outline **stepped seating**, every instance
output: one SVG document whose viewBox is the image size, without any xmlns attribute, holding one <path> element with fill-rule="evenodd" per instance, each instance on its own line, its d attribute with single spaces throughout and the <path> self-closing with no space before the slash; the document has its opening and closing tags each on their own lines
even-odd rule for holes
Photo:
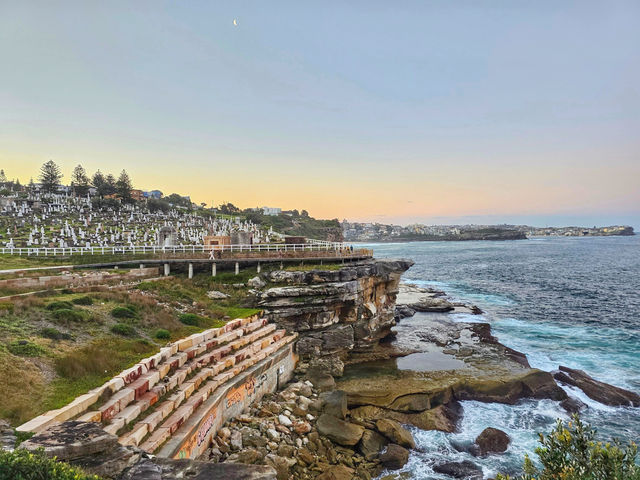
<svg viewBox="0 0 640 480">
<path fill-rule="evenodd" d="M 133 427 L 120 437 L 120 443 L 139 446 L 153 453 L 218 387 L 296 338 L 295 334 L 285 338 L 285 331 L 278 329 L 257 316 L 233 320 L 222 327 L 195 334 L 160 349 L 158 353 L 141 361 L 118 375 L 103 385 L 77 398 L 69 404 L 57 410 L 47 412 L 18 427 L 19 431 L 40 432 L 53 423 L 74 419 L 81 421 L 103 422 L 105 431 L 115 434 L 134 423 Z"/>
<path fill-rule="evenodd" d="M 210 352 L 195 358 L 192 363 L 201 369 L 188 380 L 179 384 L 174 393 L 168 397 L 161 413 L 158 413 L 158 409 L 149 415 L 137 421 L 128 433 L 120 437 L 120 443 L 127 445 L 135 445 L 152 454 L 179 429 L 178 428 L 220 387 L 230 380 L 295 339 L 295 335 L 285 337 L 283 330 L 275 330 L 275 326 L 269 325 L 258 330 L 249 337 L 252 341 L 244 348 L 232 352 L 237 346 L 247 343 L 245 339 L 231 345 L 231 351 L 227 350 L 227 354 L 218 360 L 217 356 L 218 352 Z M 208 363 L 213 357 L 215 363 Z M 202 368 L 205 364 L 210 366 Z"/>
</svg>

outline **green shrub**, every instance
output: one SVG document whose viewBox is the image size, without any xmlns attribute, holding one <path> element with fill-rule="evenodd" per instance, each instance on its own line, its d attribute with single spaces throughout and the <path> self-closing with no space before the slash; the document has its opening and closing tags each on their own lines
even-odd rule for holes
<svg viewBox="0 0 640 480">
<path fill-rule="evenodd" d="M 36 357 L 40 355 L 45 352 L 44 348 L 34 343 L 30 342 L 26 340 L 15 340 L 9 344 L 7 348 L 12 354 L 21 356 Z"/>
<path fill-rule="evenodd" d="M 124 318 L 133 319 L 137 318 L 138 315 L 134 307 L 130 306 L 123 307 L 119 306 L 112 309 L 111 313 L 113 317 L 122 319 Z"/>
<path fill-rule="evenodd" d="M 61 332 L 54 328 L 50 327 L 46 327 L 41 331 L 42 337 L 49 338 L 55 340 L 68 340 L 72 338 L 70 334 Z"/>
<path fill-rule="evenodd" d="M 93 300 L 91 297 L 87 296 L 83 296 L 81 297 L 73 298 L 72 303 L 76 305 L 91 305 L 93 304 Z"/>
<path fill-rule="evenodd" d="M 55 319 L 61 321 L 70 322 L 68 321 L 75 322 L 80 322 L 85 320 L 85 314 L 81 311 L 63 308 L 63 309 L 54 310 L 52 314 Z"/>
<path fill-rule="evenodd" d="M 73 309 L 73 305 L 71 302 L 65 301 L 55 301 L 53 302 L 48 304 L 45 308 L 52 311 L 54 310 L 65 309 Z"/>
<path fill-rule="evenodd" d="M 198 315 L 191 313 L 179 314 L 179 319 L 183 324 L 193 326 L 199 326 L 206 321 L 206 319 Z"/>
<path fill-rule="evenodd" d="M 640 466 L 636 464 L 637 446 L 633 443 L 626 446 L 621 445 L 618 441 L 603 444 L 595 439 L 597 432 L 587 424 L 583 424 L 576 414 L 572 420 L 568 421 L 566 427 L 562 420 L 558 420 L 554 430 L 547 436 L 540 434 L 540 445 L 535 452 L 539 459 L 542 469 L 536 468 L 530 458 L 525 457 L 524 466 L 524 474 L 517 478 L 524 480 L 640 480 Z M 509 480 L 508 476 L 498 475 L 496 480 Z"/>
<path fill-rule="evenodd" d="M 97 476 L 88 474 L 77 468 L 73 467 L 66 463 L 56 461 L 47 457 L 42 449 L 32 452 L 22 449 L 18 449 L 13 451 L 8 451 L 0 450 L 0 480 L 39 480 L 43 479 L 50 480 L 100 480 Z"/>
<path fill-rule="evenodd" d="M 134 328 L 130 325 L 122 323 L 117 323 L 110 328 L 113 333 L 125 336 L 133 336 L 136 332 L 135 328 Z"/>
<path fill-rule="evenodd" d="M 155 338 L 163 340 L 167 340 L 171 338 L 171 334 L 168 330 L 164 329 L 158 329 L 155 333 Z"/>
</svg>

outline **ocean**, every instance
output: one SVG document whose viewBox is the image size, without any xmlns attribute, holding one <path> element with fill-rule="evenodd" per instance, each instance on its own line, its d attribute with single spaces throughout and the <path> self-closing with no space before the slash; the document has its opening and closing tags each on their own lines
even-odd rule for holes
<svg viewBox="0 0 640 480">
<path fill-rule="evenodd" d="M 584 370 L 596 379 L 640 393 L 640 236 L 628 237 L 550 237 L 500 242 L 429 242 L 370 244 L 378 258 L 410 258 L 416 263 L 403 277 L 405 282 L 443 290 L 453 299 L 477 305 L 486 313 L 478 316 L 462 314 L 448 315 L 452 321 L 483 321 L 491 324 L 493 334 L 504 344 L 526 354 L 532 367 L 550 371 L 561 365 Z M 549 432 L 557 418 L 568 418 L 567 414 L 553 401 L 526 400 L 515 406 L 475 402 L 462 402 L 464 413 L 457 433 L 413 430 L 419 451 L 413 452 L 405 469 L 415 479 L 449 479 L 433 472 L 431 466 L 438 462 L 470 460 L 483 468 L 486 479 L 500 472 L 517 473 L 527 452 L 532 456 L 540 433 Z M 600 439 L 606 441 L 616 438 L 627 442 L 640 440 L 640 408 L 613 408 L 595 402 L 576 389 L 566 389 L 570 395 L 577 397 L 589 406 L 580 416 L 598 430 Z M 512 442 L 506 454 L 479 459 L 457 451 L 453 445 L 457 443 L 470 443 L 486 426 L 502 429 L 510 435 Z M 417 313 L 404 328 L 420 328 L 421 315 L 434 315 Z M 397 328 L 398 342 L 402 343 L 403 320 Z"/>
</svg>

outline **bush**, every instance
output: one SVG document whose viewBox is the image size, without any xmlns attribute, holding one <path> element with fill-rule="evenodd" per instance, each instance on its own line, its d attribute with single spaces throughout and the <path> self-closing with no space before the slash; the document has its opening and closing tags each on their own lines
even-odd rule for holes
<svg viewBox="0 0 640 480">
<path fill-rule="evenodd" d="M 56 302 L 49 303 L 45 308 L 52 311 L 54 310 L 65 309 L 73 309 L 73 305 L 71 302 L 65 301 L 54 301 Z"/>
<path fill-rule="evenodd" d="M 191 313 L 187 313 L 185 314 L 181 314 L 179 315 L 179 319 L 183 324 L 193 326 L 200 326 L 206 319 L 198 315 Z"/>
<path fill-rule="evenodd" d="M 75 322 L 80 322 L 86 319 L 84 313 L 80 311 L 69 309 L 64 308 L 62 309 L 54 310 L 52 315 L 56 320 L 68 322 L 70 321 Z"/>
<path fill-rule="evenodd" d="M 138 316 L 136 311 L 133 306 L 129 306 L 123 307 L 119 306 L 112 309 L 111 313 L 113 317 L 123 319 L 123 318 L 134 319 Z"/>
<path fill-rule="evenodd" d="M 45 352 L 44 348 L 34 343 L 30 342 L 26 340 L 17 340 L 10 343 L 7 348 L 12 354 L 22 356 L 35 357 L 39 356 Z"/>
<path fill-rule="evenodd" d="M 38 480 L 42 479 L 53 480 L 100 480 L 97 476 L 88 474 L 77 468 L 65 463 L 56 461 L 47 457 L 42 449 L 32 452 L 23 449 L 19 449 L 12 451 L 5 451 L 0 449 L 0 480 Z"/>
<path fill-rule="evenodd" d="M 171 335 L 171 334 L 168 330 L 164 329 L 158 329 L 155 333 L 155 338 L 162 340 L 166 340 L 170 339 Z"/>
<path fill-rule="evenodd" d="M 43 337 L 48 338 L 55 340 L 68 340 L 72 338 L 71 334 L 61 332 L 55 328 L 49 327 L 45 327 L 41 333 Z"/>
<path fill-rule="evenodd" d="M 640 466 L 636 465 L 637 448 L 635 444 L 623 446 L 617 441 L 605 444 L 595 440 L 597 432 L 588 425 L 583 424 L 576 414 L 566 426 L 562 420 L 558 420 L 555 429 L 547 436 L 540 434 L 540 446 L 535 450 L 543 469 L 538 469 L 529 458 L 525 456 L 524 469 L 524 474 L 518 478 L 522 480 L 640 480 Z M 497 480 L 508 480 L 508 476 L 497 475 Z"/>
<path fill-rule="evenodd" d="M 125 336 L 133 336 L 136 332 L 135 328 L 127 324 L 121 323 L 117 323 L 110 328 L 113 333 Z"/>
<path fill-rule="evenodd" d="M 85 296 L 81 297 L 73 298 L 72 303 L 76 305 L 92 305 L 93 303 L 93 299 L 88 296 Z"/>
</svg>

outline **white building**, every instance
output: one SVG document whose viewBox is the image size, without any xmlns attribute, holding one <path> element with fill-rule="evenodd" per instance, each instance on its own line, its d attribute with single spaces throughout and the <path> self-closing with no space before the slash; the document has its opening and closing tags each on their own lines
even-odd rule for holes
<svg viewBox="0 0 640 480">
<path fill-rule="evenodd" d="M 279 215 L 282 211 L 282 209 L 281 208 L 273 207 L 269 207 L 263 206 L 262 209 L 263 215 L 275 216 Z"/>
</svg>

